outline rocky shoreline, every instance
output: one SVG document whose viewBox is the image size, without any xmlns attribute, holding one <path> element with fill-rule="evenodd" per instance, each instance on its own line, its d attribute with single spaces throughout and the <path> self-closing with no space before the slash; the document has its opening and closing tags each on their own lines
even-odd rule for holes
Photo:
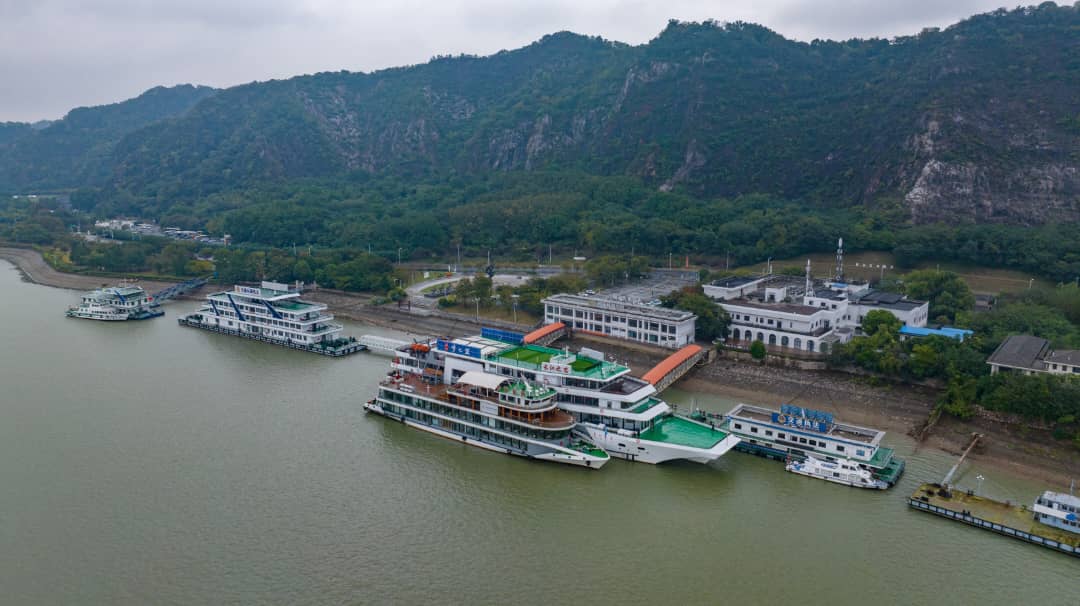
<svg viewBox="0 0 1080 606">
<path fill-rule="evenodd" d="M 677 384 L 680 389 L 766 406 L 790 402 L 831 412 L 848 422 L 875 427 L 896 434 L 914 435 L 926 420 L 939 394 L 934 390 L 923 387 L 893 384 L 883 386 L 873 385 L 868 379 L 836 372 L 778 368 L 721 356 L 712 364 L 695 369 Z M 943 417 L 922 445 L 958 455 L 975 431 L 986 437 L 970 458 L 983 464 L 1020 476 L 1036 479 L 1052 488 L 1065 489 L 1071 478 L 1080 477 L 1080 454 L 1069 443 L 1054 441 L 1047 431 L 987 417 L 964 421 Z M 479 332 L 479 324 L 467 316 L 434 313 L 410 313 L 392 306 L 372 306 L 370 296 L 321 289 L 306 295 L 311 299 L 328 304 L 338 317 L 418 335 L 461 335 Z M 108 279 L 60 272 L 50 267 L 36 250 L 0 247 L 0 258 L 14 263 L 28 281 L 55 287 L 84 290 L 100 287 Z M 611 342 L 604 338 L 602 348 L 626 363 L 640 376 L 670 353 L 649 347 Z M 577 336 L 569 345 L 594 345 L 595 338 Z M 167 283 L 146 281 L 139 283 L 147 289 L 166 287 Z"/>
</svg>

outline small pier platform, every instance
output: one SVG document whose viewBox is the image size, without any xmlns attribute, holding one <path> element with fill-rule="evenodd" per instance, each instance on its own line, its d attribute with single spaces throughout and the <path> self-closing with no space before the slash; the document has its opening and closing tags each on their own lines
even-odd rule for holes
<svg viewBox="0 0 1080 606">
<path fill-rule="evenodd" d="M 264 342 L 291 349 L 306 351 L 332 357 L 341 357 L 366 350 L 366 346 L 360 343 L 354 338 L 343 339 L 337 345 L 325 346 L 321 344 L 305 344 L 292 341 L 271 338 L 263 335 L 247 333 L 236 330 L 207 325 L 199 321 L 182 317 L 177 319 L 180 325 L 206 330 L 212 332 Z"/>
<path fill-rule="evenodd" d="M 924 483 L 914 492 L 907 502 L 911 508 L 1018 539 L 1076 557 L 1080 557 L 1080 534 L 1072 533 L 1042 524 L 1034 519 L 1034 513 L 1025 505 L 1015 505 L 976 495 L 971 492 L 949 491 L 942 484 Z"/>
</svg>

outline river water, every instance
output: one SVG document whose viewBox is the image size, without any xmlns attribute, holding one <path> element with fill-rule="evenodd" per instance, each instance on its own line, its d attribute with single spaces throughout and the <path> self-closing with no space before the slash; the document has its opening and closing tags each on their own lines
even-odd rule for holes
<svg viewBox="0 0 1080 606">
<path fill-rule="evenodd" d="M 195 302 L 169 303 L 164 319 L 117 324 L 65 319 L 62 313 L 78 293 L 23 283 L 14 267 L 0 261 L 0 583 L 0 604 L 373 604 L 467 603 L 498 604 L 780 603 L 801 604 L 1080 604 L 1080 562 L 1049 551 L 906 509 L 904 498 L 921 479 L 939 479 L 954 461 L 943 453 L 919 451 L 903 436 L 886 436 L 909 464 L 901 486 L 884 493 L 859 491 L 787 474 L 779 463 L 732 452 L 714 465 L 679 464 L 656 466 L 615 461 L 598 471 L 527 461 L 454 443 L 363 413 L 361 402 L 371 397 L 388 359 L 370 354 L 331 359 L 181 327 L 174 320 Z M 963 469 L 962 485 L 982 473 L 984 492 L 1030 502 L 1043 486 L 976 466 Z M 721 411 L 732 405 L 715 397 L 671 390 L 669 399 Z M 346 323 L 351 334 L 386 331 Z"/>
</svg>

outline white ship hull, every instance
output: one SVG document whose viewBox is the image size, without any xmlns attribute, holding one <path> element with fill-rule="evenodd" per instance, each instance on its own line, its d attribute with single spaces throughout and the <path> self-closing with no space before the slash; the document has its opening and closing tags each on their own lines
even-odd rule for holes
<svg viewBox="0 0 1080 606">
<path fill-rule="evenodd" d="M 127 312 L 119 313 L 114 312 L 92 311 L 77 309 L 71 309 L 65 314 L 69 317 L 105 321 L 125 321 L 129 319 L 129 315 Z"/>
<path fill-rule="evenodd" d="M 584 432 L 593 443 L 605 450 L 611 455 L 633 461 L 656 464 L 677 460 L 685 460 L 705 464 L 712 462 L 727 453 L 739 442 L 739 438 L 730 434 L 711 448 L 707 449 L 695 448 L 683 445 L 644 440 L 634 437 L 623 435 L 611 430 L 605 431 L 603 427 L 591 424 L 579 423 L 577 429 Z"/>
<path fill-rule="evenodd" d="M 829 471 L 805 462 L 793 461 L 786 464 L 787 471 L 808 477 L 857 488 L 884 490 L 889 487 L 887 483 L 871 478 L 866 478 L 856 475 L 840 472 L 839 475 L 834 475 Z"/>
<path fill-rule="evenodd" d="M 598 469 L 610 460 L 610 457 L 602 458 L 567 450 L 558 450 L 538 455 L 528 456 L 510 449 L 491 444 L 449 431 L 387 413 L 375 399 L 364 404 L 365 410 L 403 423 L 408 426 L 449 439 L 494 452 L 519 456 L 532 459 L 567 464 L 594 469 Z M 545 446 L 556 448 L 552 445 L 545 444 Z"/>
</svg>

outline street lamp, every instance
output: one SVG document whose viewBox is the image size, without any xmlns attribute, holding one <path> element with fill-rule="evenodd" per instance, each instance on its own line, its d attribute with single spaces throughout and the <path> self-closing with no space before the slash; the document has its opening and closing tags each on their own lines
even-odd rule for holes
<svg viewBox="0 0 1080 606">
<path fill-rule="evenodd" d="M 976 476 L 976 480 L 978 481 L 978 485 L 977 487 L 976 494 L 980 494 L 981 492 L 981 485 L 983 480 L 985 479 L 983 475 L 980 474 Z"/>
<path fill-rule="evenodd" d="M 402 247 L 398 247 L 397 251 L 398 261 L 399 266 L 401 263 L 401 257 Z"/>
</svg>

